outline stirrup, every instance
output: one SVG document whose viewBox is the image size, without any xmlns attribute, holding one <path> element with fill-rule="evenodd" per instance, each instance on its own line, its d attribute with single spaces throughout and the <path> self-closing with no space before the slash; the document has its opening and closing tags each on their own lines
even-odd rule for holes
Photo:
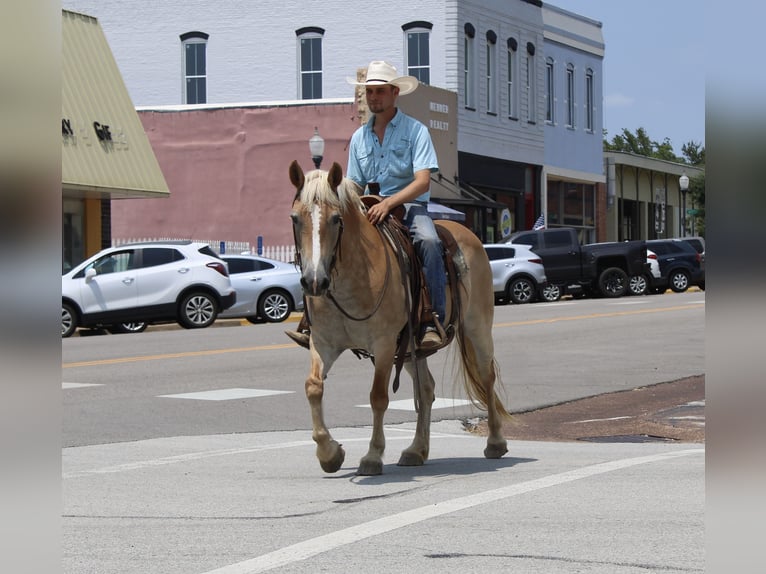
<svg viewBox="0 0 766 574">
<path fill-rule="evenodd" d="M 310 350 L 310 333 L 297 331 L 285 331 L 285 334 L 292 340 L 300 346 Z"/>
</svg>

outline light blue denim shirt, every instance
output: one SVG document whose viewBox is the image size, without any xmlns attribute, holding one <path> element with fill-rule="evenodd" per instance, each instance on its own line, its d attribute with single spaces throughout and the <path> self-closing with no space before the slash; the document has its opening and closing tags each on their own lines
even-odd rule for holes
<svg viewBox="0 0 766 574">
<path fill-rule="evenodd" d="M 356 130 L 350 142 L 347 176 L 363 188 L 370 182 L 377 182 L 380 186 L 380 196 L 389 196 L 401 190 L 414 180 L 414 172 L 426 169 L 433 173 L 438 170 L 437 156 L 428 130 L 425 125 L 397 109 L 397 113 L 387 126 L 382 146 L 373 130 L 374 115 L 367 123 Z M 430 189 L 416 198 L 417 201 L 428 201 L 430 197 Z"/>
</svg>

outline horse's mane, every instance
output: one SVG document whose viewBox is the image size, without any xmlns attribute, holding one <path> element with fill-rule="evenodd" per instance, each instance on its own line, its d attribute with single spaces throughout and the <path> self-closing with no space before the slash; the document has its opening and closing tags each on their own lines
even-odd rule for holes
<svg viewBox="0 0 766 574">
<path fill-rule="evenodd" d="M 305 206 L 310 206 L 316 203 L 326 204 L 339 209 L 344 212 L 354 208 L 365 212 L 364 206 L 360 199 L 361 188 L 351 179 L 344 177 L 338 187 L 336 195 L 327 181 L 328 172 L 321 170 L 312 170 L 306 174 L 303 188 L 300 194 L 300 200 Z"/>
</svg>

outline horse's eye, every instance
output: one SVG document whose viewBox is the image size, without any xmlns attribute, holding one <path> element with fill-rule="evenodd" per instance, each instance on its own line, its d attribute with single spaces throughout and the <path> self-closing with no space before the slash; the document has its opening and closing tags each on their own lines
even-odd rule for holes
<svg viewBox="0 0 766 574">
<path fill-rule="evenodd" d="M 299 218 L 297 213 L 294 212 L 290 214 L 290 217 L 292 221 L 293 225 L 295 225 L 299 222 Z"/>
<path fill-rule="evenodd" d="M 330 216 L 329 220 L 332 225 L 337 225 L 340 221 L 341 219 L 339 214 L 338 213 L 334 213 Z"/>
</svg>

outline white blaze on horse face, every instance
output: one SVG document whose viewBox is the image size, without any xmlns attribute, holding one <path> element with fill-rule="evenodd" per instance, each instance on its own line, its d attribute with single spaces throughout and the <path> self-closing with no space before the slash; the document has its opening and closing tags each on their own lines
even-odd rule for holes
<svg viewBox="0 0 766 574">
<path fill-rule="evenodd" d="M 320 235 L 321 209 L 318 204 L 314 204 L 311 211 L 312 227 L 312 262 L 314 274 L 314 283 L 316 288 L 316 275 L 319 265 L 321 256 Z"/>
</svg>

